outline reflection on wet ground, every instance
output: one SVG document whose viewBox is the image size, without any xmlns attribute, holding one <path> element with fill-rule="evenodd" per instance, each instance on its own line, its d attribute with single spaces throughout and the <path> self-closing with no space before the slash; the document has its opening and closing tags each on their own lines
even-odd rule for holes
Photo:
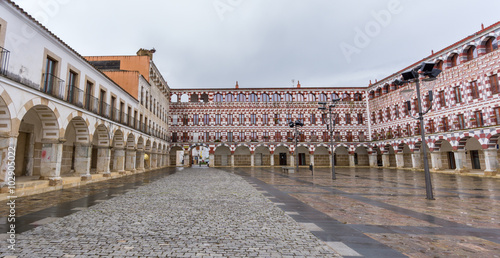
<svg viewBox="0 0 500 258">
<path fill-rule="evenodd" d="M 500 257 L 500 180 L 492 178 L 469 177 L 445 174 L 432 174 L 432 183 L 436 200 L 425 200 L 425 184 L 423 172 L 415 171 L 372 168 L 336 168 L 337 180 L 331 180 L 330 169 L 315 169 L 313 177 L 310 171 L 304 168 L 299 173 L 283 174 L 280 168 L 238 168 L 231 170 L 243 176 L 268 193 L 272 201 L 282 204 L 282 209 L 293 214 L 294 219 L 320 224 L 324 231 L 313 233 L 325 241 L 341 241 L 362 255 L 371 256 L 376 249 L 387 253 L 386 247 L 412 257 L 446 257 L 453 256 L 476 257 Z M 313 218 L 307 216 L 315 212 L 319 213 Z M 376 248 L 366 247 L 373 244 L 374 239 Z M 307 205 L 300 206 L 297 201 Z"/>
<path fill-rule="evenodd" d="M 16 198 L 16 232 L 21 233 L 37 226 L 39 221 L 47 222 L 47 218 L 63 217 L 93 205 L 101 201 L 112 198 L 129 190 L 134 189 L 141 185 L 146 184 L 158 179 L 169 175 L 176 172 L 176 168 L 167 168 L 163 169 L 117 178 L 65 189 L 43 193 L 41 194 Z M 0 208 L 0 232 L 7 232 L 7 217 L 9 210 L 9 206 L 3 204 Z"/>
</svg>

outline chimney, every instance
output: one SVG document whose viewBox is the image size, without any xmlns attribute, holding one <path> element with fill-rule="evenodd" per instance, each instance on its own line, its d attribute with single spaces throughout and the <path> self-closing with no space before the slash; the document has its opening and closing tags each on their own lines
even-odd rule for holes
<svg viewBox="0 0 500 258">
<path fill-rule="evenodd" d="M 153 53 L 157 52 L 156 51 L 154 48 L 150 50 L 144 49 L 142 48 L 138 50 L 136 54 L 138 55 L 136 56 L 149 56 L 152 61 L 153 58 Z"/>
<path fill-rule="evenodd" d="M 297 88 L 301 88 L 300 81 L 298 81 L 297 86 Z"/>
<path fill-rule="evenodd" d="M 238 89 L 239 88 L 238 81 L 236 81 L 236 83 L 235 88 Z"/>
<path fill-rule="evenodd" d="M 481 30 L 484 30 L 484 24 L 482 22 L 481 26 Z"/>
</svg>

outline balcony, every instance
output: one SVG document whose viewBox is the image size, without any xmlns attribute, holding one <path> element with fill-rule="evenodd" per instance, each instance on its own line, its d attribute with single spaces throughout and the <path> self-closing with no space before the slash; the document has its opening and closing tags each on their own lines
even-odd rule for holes
<svg viewBox="0 0 500 258">
<path fill-rule="evenodd" d="M 43 76 L 43 84 L 41 89 L 39 90 L 59 99 L 64 100 L 64 80 L 61 79 L 52 74 L 48 73 L 44 73 Z"/>
<path fill-rule="evenodd" d="M 0 74 L 2 75 L 6 75 L 7 73 L 8 66 L 10 54 L 10 51 L 2 47 L 0 47 Z"/>
</svg>

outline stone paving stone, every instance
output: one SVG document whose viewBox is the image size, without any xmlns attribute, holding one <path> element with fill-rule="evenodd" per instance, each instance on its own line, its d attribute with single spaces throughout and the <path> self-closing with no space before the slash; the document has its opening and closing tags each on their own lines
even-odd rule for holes
<svg viewBox="0 0 500 258">
<path fill-rule="evenodd" d="M 17 251 L 13 253 L 7 251 L 4 245 L 1 246 L 0 255 L 14 255 L 20 257 L 97 257 L 101 256 L 116 257 L 146 257 L 150 256 L 201 257 L 267 256 L 272 257 L 335 257 L 339 255 L 292 219 L 239 176 L 214 169 L 186 169 L 182 171 L 65 217 L 17 235 Z"/>
</svg>

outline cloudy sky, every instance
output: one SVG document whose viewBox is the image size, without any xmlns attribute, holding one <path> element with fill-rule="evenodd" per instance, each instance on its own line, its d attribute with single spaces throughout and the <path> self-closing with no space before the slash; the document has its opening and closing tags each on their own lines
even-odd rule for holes
<svg viewBox="0 0 500 258">
<path fill-rule="evenodd" d="M 439 0 L 358 0 L 354 1 L 324 0 L 104 0 L 13 0 L 82 55 L 134 55 L 139 48 L 155 48 L 154 61 L 171 88 L 232 88 L 237 80 L 241 88 L 286 87 L 299 80 L 302 86 L 366 87 L 370 80 L 381 79 L 429 55 L 432 50 L 437 51 L 479 30 L 482 23 L 487 26 L 499 21 L 500 1 L 494 0 Z"/>
</svg>

